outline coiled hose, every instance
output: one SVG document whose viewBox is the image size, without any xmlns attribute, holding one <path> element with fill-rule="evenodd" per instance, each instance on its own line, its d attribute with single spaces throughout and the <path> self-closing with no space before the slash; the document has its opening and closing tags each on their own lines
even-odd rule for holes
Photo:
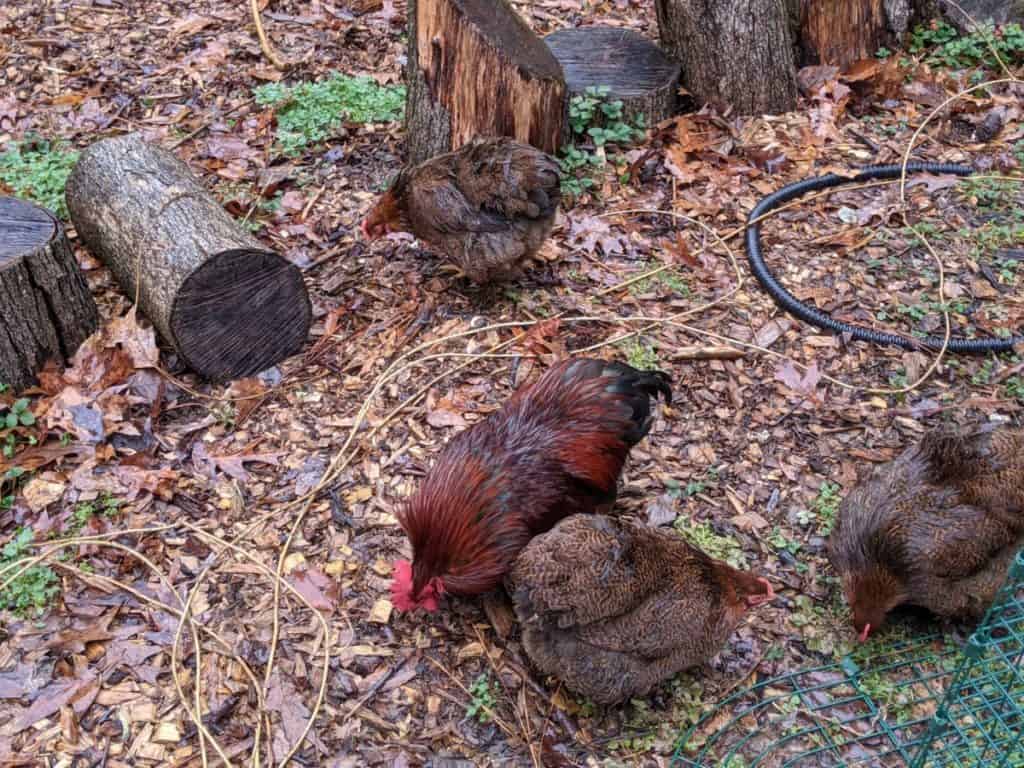
<svg viewBox="0 0 1024 768">
<path fill-rule="evenodd" d="M 837 320 L 798 300 L 781 285 L 766 265 L 761 248 L 759 218 L 779 206 L 809 192 L 872 180 L 900 178 L 902 171 L 901 165 L 878 165 L 864 167 L 860 173 L 852 178 L 831 174 L 801 181 L 784 187 L 760 201 L 749 215 L 746 236 L 747 255 L 752 270 L 760 283 L 780 307 L 808 324 L 839 334 L 848 334 L 854 339 L 912 350 L 924 348 L 937 351 L 943 348 L 944 338 L 934 336 L 918 339 L 877 331 Z M 1024 344 L 1024 336 L 1018 335 L 1007 339 L 971 339 L 951 337 L 946 348 L 949 352 L 961 354 L 977 354 L 1012 351 L 1015 345 Z M 930 163 L 913 163 L 907 165 L 907 173 L 954 174 L 960 176 L 970 176 L 974 169 L 963 165 Z"/>
</svg>

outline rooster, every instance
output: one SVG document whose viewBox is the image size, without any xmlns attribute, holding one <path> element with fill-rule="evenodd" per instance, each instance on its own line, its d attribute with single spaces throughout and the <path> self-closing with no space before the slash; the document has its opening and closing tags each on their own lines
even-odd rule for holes
<svg viewBox="0 0 1024 768">
<path fill-rule="evenodd" d="M 675 533 L 601 515 L 580 515 L 566 518 L 549 531 L 533 539 L 519 555 L 506 581 L 523 628 L 523 643 L 528 656 L 542 673 L 558 676 L 571 689 L 597 703 L 611 704 L 648 693 L 654 686 L 682 670 L 702 663 L 716 654 L 749 610 L 776 597 L 768 580 L 734 568 L 701 552 Z"/>
<path fill-rule="evenodd" d="M 409 232 L 447 256 L 474 282 L 483 283 L 510 279 L 519 275 L 522 263 L 537 251 L 551 232 L 560 200 L 560 170 L 557 160 L 533 147 L 505 138 L 477 138 L 456 151 L 436 157 L 414 167 L 404 169 L 370 211 L 362 225 L 363 235 L 371 242 L 391 232 Z"/>
<path fill-rule="evenodd" d="M 661 395 L 670 404 L 672 393 L 665 373 L 640 371 L 625 364 L 577 357 L 555 364 L 533 385 L 520 388 L 498 411 L 454 437 L 397 517 L 413 545 L 413 562 L 397 562 L 392 587 L 393 604 L 401 610 L 436 610 L 441 595 L 479 596 L 498 587 L 515 558 L 530 539 L 569 515 L 610 509 L 615 500 L 617 482 L 629 450 L 647 434 L 652 424 L 651 401 Z"/>
<path fill-rule="evenodd" d="M 878 467 L 843 500 L 829 544 L 829 557 L 840 577 L 859 640 L 864 641 L 883 624 L 886 613 L 903 603 L 924 607 L 943 617 L 980 619 L 1005 578 L 1013 556 L 1024 543 L 1024 430 L 977 430 L 936 430 L 929 434 L 893 461 Z"/>
</svg>

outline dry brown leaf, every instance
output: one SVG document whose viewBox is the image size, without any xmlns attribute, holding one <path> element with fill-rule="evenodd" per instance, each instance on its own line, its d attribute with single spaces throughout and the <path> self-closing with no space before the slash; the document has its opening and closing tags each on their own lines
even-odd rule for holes
<svg viewBox="0 0 1024 768">
<path fill-rule="evenodd" d="M 437 402 L 436 406 L 427 413 L 426 419 L 427 423 L 436 428 L 452 427 L 463 428 L 467 426 L 467 423 L 464 419 L 460 410 L 456 408 L 450 398 L 444 398 Z"/>
<path fill-rule="evenodd" d="M 316 567 L 309 566 L 305 568 L 298 568 L 288 576 L 290 582 L 310 603 L 313 607 L 321 611 L 332 612 L 336 608 L 340 593 L 340 585 Z"/>
</svg>

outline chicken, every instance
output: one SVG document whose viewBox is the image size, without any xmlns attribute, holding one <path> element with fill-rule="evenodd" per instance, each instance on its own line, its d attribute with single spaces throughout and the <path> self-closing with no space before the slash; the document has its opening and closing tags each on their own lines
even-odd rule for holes
<svg viewBox="0 0 1024 768">
<path fill-rule="evenodd" d="M 611 704 L 648 693 L 654 686 L 682 670 L 702 663 L 718 652 L 749 609 L 776 597 L 769 581 L 738 570 L 701 552 L 675 533 L 598 515 L 577 515 L 562 520 L 552 530 L 533 539 L 518 557 L 506 581 L 523 629 L 525 651 L 539 671 L 560 677 L 570 689 L 598 703 Z"/>
<path fill-rule="evenodd" d="M 939 430 L 927 433 L 921 442 L 903 452 L 897 459 L 877 467 L 849 493 L 840 505 L 837 524 L 829 540 L 829 558 L 839 575 L 860 641 L 881 626 L 887 613 L 900 604 L 913 604 L 948 618 L 981 618 L 1005 577 L 1012 557 L 1024 543 L 1024 430 L 986 428 L 977 430 Z"/>
<path fill-rule="evenodd" d="M 615 500 L 617 482 L 629 450 L 647 434 L 652 424 L 651 401 L 661 395 L 671 403 L 671 390 L 665 373 L 638 371 L 625 364 L 577 357 L 554 365 L 532 385 L 520 388 L 498 411 L 452 438 L 414 495 L 397 515 L 413 548 L 413 563 L 398 562 L 392 587 L 393 605 L 402 610 L 421 608 L 435 611 L 443 593 L 472 597 L 497 588 L 519 552 L 533 536 L 547 530 L 565 516 L 609 509 Z"/>
<path fill-rule="evenodd" d="M 364 235 L 370 242 L 390 232 L 408 231 L 453 261 L 473 282 L 482 283 L 512 279 L 521 272 L 521 264 L 538 250 L 551 232 L 560 200 L 560 170 L 557 160 L 538 150 L 507 138 L 477 138 L 457 150 L 401 171 L 387 192 L 376 203 L 361 226 Z"/>
</svg>

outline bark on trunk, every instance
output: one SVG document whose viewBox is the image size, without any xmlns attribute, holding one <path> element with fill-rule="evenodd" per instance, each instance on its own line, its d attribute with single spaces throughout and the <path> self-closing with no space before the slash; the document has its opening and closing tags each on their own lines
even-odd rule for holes
<svg viewBox="0 0 1024 768">
<path fill-rule="evenodd" d="M 800 43 L 802 64 L 829 64 L 845 67 L 855 61 L 873 57 L 879 48 L 899 45 L 908 25 L 913 11 L 910 0 L 801 0 Z"/>
<path fill-rule="evenodd" d="M 633 31 L 607 27 L 586 27 L 562 30 L 546 37 L 545 41 L 562 67 L 570 97 L 584 92 L 588 87 L 609 87 L 609 100 L 622 100 L 626 119 L 633 123 L 641 115 L 649 127 L 673 115 L 676 109 L 680 74 L 680 66 L 667 58 L 659 48 L 643 36 Z"/>
<path fill-rule="evenodd" d="M 49 211 L 22 200 L 0 196 L 0 382 L 18 392 L 34 383 L 37 372 L 48 359 L 69 360 L 82 342 L 96 330 L 99 320 L 96 305 L 60 224 Z"/>
<path fill-rule="evenodd" d="M 509 136 L 553 154 L 560 147 L 565 116 L 566 90 L 560 65 L 545 45 L 503 0 L 411 0 L 408 4 L 409 40 L 406 79 L 408 89 L 406 117 L 408 158 L 414 164 L 460 147 L 476 135 Z"/>
<path fill-rule="evenodd" d="M 307 337 L 312 316 L 309 298 L 299 269 L 265 247 L 243 230 L 174 155 L 133 135 L 99 141 L 83 152 L 67 183 L 67 203 L 76 228 L 86 245 L 110 268 L 126 295 L 133 298 L 138 290 L 140 308 L 191 369 L 211 380 L 224 380 L 257 373 L 298 352 Z"/>
<path fill-rule="evenodd" d="M 698 100 L 730 106 L 740 114 L 778 113 L 791 110 L 796 107 L 797 91 L 793 50 L 785 0 L 654 0 L 663 46 L 682 66 L 682 83 Z"/>
</svg>

